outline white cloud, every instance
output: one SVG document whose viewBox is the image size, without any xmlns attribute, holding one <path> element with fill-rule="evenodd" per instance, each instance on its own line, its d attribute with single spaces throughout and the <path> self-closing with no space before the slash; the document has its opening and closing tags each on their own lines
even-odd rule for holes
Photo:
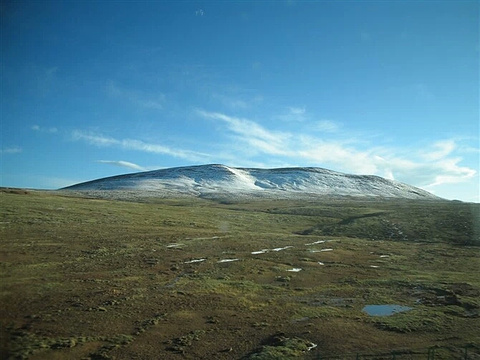
<svg viewBox="0 0 480 360">
<path fill-rule="evenodd" d="M 58 131 L 59 130 L 55 127 L 51 127 L 47 128 L 48 127 L 42 127 L 38 125 L 33 125 L 31 128 L 31 130 L 39 132 L 48 133 L 57 133 Z"/>
<path fill-rule="evenodd" d="M 120 141 L 110 137 L 106 137 L 101 135 L 97 135 L 89 133 L 87 133 L 77 130 L 76 130 L 72 132 L 72 136 L 74 140 L 83 140 L 90 144 L 98 146 L 107 146 L 118 145 L 121 143 Z"/>
<path fill-rule="evenodd" d="M 333 131 L 314 132 L 309 128 L 298 127 L 289 131 L 277 131 L 250 119 L 232 116 L 219 112 L 211 112 L 203 110 L 196 110 L 196 114 L 202 118 L 214 121 L 219 129 L 218 140 L 215 144 L 215 154 L 208 154 L 129 138 L 120 139 L 89 132 L 75 131 L 72 134 L 73 139 L 102 147 L 115 147 L 126 150 L 132 150 L 165 155 L 190 161 L 203 163 L 212 162 L 222 162 L 235 166 L 275 167 L 292 166 L 318 166 L 348 173 L 377 175 L 407 183 L 434 192 L 438 189 L 445 189 L 447 185 L 461 183 L 469 186 L 477 174 L 476 170 L 466 164 L 461 155 L 474 153 L 468 142 L 456 139 L 445 139 L 431 144 L 396 148 L 381 146 L 369 142 L 364 138 L 352 136 L 339 129 L 334 121 L 324 120 L 317 123 L 318 127 Z M 100 162 L 141 170 L 146 170 L 136 164 L 120 161 L 109 161 L 104 160 Z"/>
<path fill-rule="evenodd" d="M 117 161 L 103 160 L 99 160 L 96 162 L 100 163 L 113 165 L 123 167 L 129 168 L 135 170 L 144 171 L 148 170 L 147 169 L 138 165 L 137 164 L 125 161 Z"/>
<path fill-rule="evenodd" d="M 444 184 L 458 183 L 472 178 L 477 174 L 475 170 L 465 166 L 459 166 L 458 163 L 463 159 L 458 157 L 456 158 L 448 158 L 440 160 L 433 164 L 434 168 L 438 169 L 437 174 L 434 178 L 433 182 L 425 186 L 429 188 Z"/>
<path fill-rule="evenodd" d="M 456 146 L 456 145 L 454 140 L 442 140 L 444 141 L 439 141 L 433 144 L 433 146 L 434 150 L 432 151 L 426 152 L 422 155 L 425 160 L 432 161 L 438 160 L 443 158 L 451 153 L 455 150 Z"/>
<path fill-rule="evenodd" d="M 0 154 L 15 154 L 20 153 L 23 151 L 21 147 L 17 146 L 10 146 L 12 147 L 7 147 L 0 149 Z"/>
<path fill-rule="evenodd" d="M 321 120 L 316 122 L 315 122 L 312 127 L 314 131 L 323 132 L 329 132 L 329 133 L 338 131 L 340 126 L 336 122 L 329 120 Z"/>
<path fill-rule="evenodd" d="M 223 105 L 231 110 L 235 111 L 248 109 L 254 107 L 263 102 L 263 97 L 260 95 L 243 94 L 237 94 L 238 90 L 234 89 L 226 89 L 224 93 L 213 92 L 211 95 L 211 99 L 218 101 Z"/>
<path fill-rule="evenodd" d="M 372 154 L 367 151 L 363 151 L 350 147 L 346 146 L 340 142 L 328 141 L 323 141 L 309 137 L 300 137 L 301 140 L 298 145 L 301 150 L 297 151 L 298 156 L 304 161 L 315 164 L 325 164 L 341 170 L 359 174 L 377 174 L 378 168 L 372 158 Z"/>
<path fill-rule="evenodd" d="M 216 94 L 216 93 L 211 95 L 213 99 L 220 101 L 222 104 L 233 110 L 244 109 L 248 108 L 249 106 L 248 102 L 242 99 L 232 97 L 221 94 Z"/>
<path fill-rule="evenodd" d="M 394 179 L 431 190 L 443 184 L 469 182 L 475 175 L 477 171 L 467 166 L 461 166 L 462 158 L 458 156 L 452 156 L 460 149 L 455 140 L 449 139 L 435 142 L 425 150 L 425 146 L 417 148 L 412 147 L 401 151 L 391 148 L 380 147 L 352 139 L 345 141 L 333 138 L 327 138 L 304 133 L 300 131 L 281 132 L 268 129 L 249 119 L 235 117 L 216 112 L 197 110 L 198 114 L 205 118 L 217 120 L 226 125 L 227 129 L 239 143 L 235 150 L 237 153 L 230 156 L 239 160 L 260 155 L 264 158 L 262 162 L 269 166 L 269 163 L 292 162 L 301 165 L 327 167 L 332 169 L 349 173 L 379 175 L 390 179 Z M 328 127 L 329 123 L 324 121 L 323 126 Z M 336 123 L 331 123 L 333 129 Z"/>
<path fill-rule="evenodd" d="M 277 116 L 275 117 L 282 121 L 289 122 L 302 122 L 306 120 L 308 118 L 306 112 L 306 108 L 304 107 L 293 107 L 289 106 L 291 107 L 287 107 L 285 112 L 284 113 Z"/>
<path fill-rule="evenodd" d="M 232 133 L 236 134 L 236 138 L 246 142 L 254 149 L 264 153 L 279 155 L 287 155 L 283 148 L 283 144 L 288 140 L 289 135 L 281 132 L 272 132 L 267 130 L 263 127 L 255 122 L 247 119 L 238 118 L 215 112 L 209 112 L 201 110 L 197 110 L 197 113 L 203 117 L 215 120 L 220 120 L 227 124 Z"/>
<path fill-rule="evenodd" d="M 289 107 L 289 112 L 294 115 L 302 115 L 306 113 L 306 108 L 304 107 Z"/>
<path fill-rule="evenodd" d="M 133 139 L 116 139 L 114 138 L 96 134 L 82 132 L 82 131 L 77 130 L 72 133 L 72 138 L 75 140 L 81 140 L 93 145 L 103 147 L 115 146 L 123 149 L 147 152 L 150 153 L 162 154 L 197 162 L 200 161 L 204 161 L 212 156 L 208 154 L 187 150 L 177 149 L 162 145 L 143 142 L 144 141 Z"/>
</svg>

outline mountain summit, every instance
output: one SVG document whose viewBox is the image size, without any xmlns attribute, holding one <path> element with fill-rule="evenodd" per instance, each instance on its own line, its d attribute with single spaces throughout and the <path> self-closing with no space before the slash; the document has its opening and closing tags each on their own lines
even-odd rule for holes
<svg viewBox="0 0 480 360">
<path fill-rule="evenodd" d="M 210 198 L 266 197 L 271 198 L 299 198 L 325 196 L 345 196 L 418 199 L 440 199 L 430 193 L 421 189 L 395 181 L 385 179 L 379 176 L 346 174 L 321 168 L 309 167 L 267 169 L 251 168 L 239 168 L 216 164 L 206 165 L 170 168 L 122 175 L 104 178 L 78 184 L 64 188 L 63 190 L 98 191 L 106 192 L 121 191 L 130 193 L 135 192 L 145 196 L 173 197 L 186 195 Z"/>
</svg>

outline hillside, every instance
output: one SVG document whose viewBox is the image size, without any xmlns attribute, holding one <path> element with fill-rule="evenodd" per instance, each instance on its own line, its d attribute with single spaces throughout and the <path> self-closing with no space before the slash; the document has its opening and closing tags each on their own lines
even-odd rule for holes
<svg viewBox="0 0 480 360">
<path fill-rule="evenodd" d="M 467 358 L 478 359 L 480 355 L 480 281 L 478 275 L 480 255 L 478 218 L 480 205 L 460 202 L 370 198 L 366 199 L 332 198 L 305 200 L 258 199 L 234 202 L 218 202 L 193 197 L 170 199 L 153 198 L 140 202 L 85 198 L 80 193 L 13 189 L 0 189 L 0 270 L 2 277 L 0 332 L 0 359 L 23 359 L 240 359 L 287 359 L 348 359 L 361 358 L 390 359 L 425 359 L 434 357 L 439 360 Z M 366 307 L 379 306 L 402 306 L 409 310 L 388 316 L 367 314 Z"/>
<path fill-rule="evenodd" d="M 113 191 L 117 190 L 141 192 L 145 195 L 167 197 L 182 195 L 190 195 L 209 198 L 216 197 L 298 198 L 316 196 L 339 196 L 372 197 L 418 199 L 440 199 L 426 191 L 409 185 L 375 176 L 346 174 L 325 169 L 308 167 L 268 169 L 248 168 L 237 168 L 214 164 L 207 165 L 171 168 L 109 177 L 78 184 L 65 188 L 65 190 L 98 191 Z"/>
</svg>

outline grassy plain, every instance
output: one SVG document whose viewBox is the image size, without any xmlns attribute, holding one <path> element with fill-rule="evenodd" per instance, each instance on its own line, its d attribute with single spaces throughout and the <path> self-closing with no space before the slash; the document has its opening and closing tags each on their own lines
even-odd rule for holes
<svg viewBox="0 0 480 360">
<path fill-rule="evenodd" d="M 436 359 L 463 358 L 463 346 L 470 343 L 469 358 L 480 358 L 480 274 L 479 205 L 444 201 L 330 199 L 306 201 L 256 200 L 229 203 L 198 199 L 151 199 L 141 202 L 96 199 L 68 196 L 64 193 L 2 189 L 0 193 L 0 272 L 1 276 L 0 301 L 0 358 L 39 359 L 254 359 L 327 358 L 334 355 L 353 359 L 355 354 L 379 354 L 405 350 L 397 359 L 418 358 L 413 353 L 437 346 Z M 410 306 L 413 310 L 386 317 L 371 317 L 361 310 L 368 304 L 396 304 Z"/>
</svg>

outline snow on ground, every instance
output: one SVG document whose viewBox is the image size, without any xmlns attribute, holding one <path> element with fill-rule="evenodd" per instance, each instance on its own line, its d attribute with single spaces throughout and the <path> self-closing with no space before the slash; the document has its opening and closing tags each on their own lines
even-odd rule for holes
<svg viewBox="0 0 480 360">
<path fill-rule="evenodd" d="M 315 249 L 306 249 L 307 246 L 315 245 L 324 243 L 328 241 L 337 241 L 335 240 L 320 240 L 310 243 L 304 244 L 305 248 L 304 251 L 307 251 L 311 253 L 330 252 L 334 250 L 333 248 Z M 269 249 L 264 249 L 250 252 L 251 255 L 258 255 L 267 253 L 272 252 L 278 252 L 286 250 L 295 247 L 291 245 Z M 226 258 L 215 261 L 218 263 L 228 263 L 233 262 L 240 261 L 240 258 Z M 184 262 L 186 264 L 190 264 L 203 262 L 207 260 L 206 258 L 200 258 L 196 259 L 192 259 Z M 167 248 L 174 248 L 179 247 L 184 245 L 180 243 L 173 243 L 168 245 L 167 244 Z M 295 267 L 285 271 L 291 272 L 295 272 L 297 273 L 303 271 L 304 269 Z M 190 238 L 190 240 L 195 239 L 199 239 L 206 240 L 219 238 L 216 236 L 211 237 L 197 238 Z M 377 269 L 381 266 L 377 265 L 367 265 L 371 268 Z M 391 256 L 384 254 L 378 256 L 381 258 L 387 258 Z M 317 260 L 317 264 L 321 266 L 325 266 L 325 263 Z M 374 252 L 369 252 L 370 254 L 374 254 Z"/>
<path fill-rule="evenodd" d="M 189 261 L 184 262 L 185 264 L 189 264 L 194 263 L 203 262 L 207 260 L 204 258 L 200 258 L 202 259 L 193 259 Z"/>
<path fill-rule="evenodd" d="M 178 248 L 184 246 L 184 244 L 176 243 L 172 243 L 174 244 L 170 244 L 165 247 L 169 248 Z"/>
<path fill-rule="evenodd" d="M 317 244 L 324 243 L 327 241 L 325 240 L 318 240 L 320 241 L 316 241 L 311 243 L 304 244 L 307 246 L 315 245 Z"/>
<path fill-rule="evenodd" d="M 240 197 L 293 198 L 303 197 L 322 196 L 396 197 L 418 199 L 439 199 L 433 195 L 415 187 L 376 176 L 356 175 L 345 174 L 321 168 L 293 168 L 271 169 L 235 168 L 222 165 L 201 165 L 195 166 L 173 168 L 109 177 L 78 184 L 65 188 L 65 190 L 102 191 L 122 190 L 139 192 L 144 196 L 200 196 L 213 197 L 218 196 L 235 198 Z"/>
<path fill-rule="evenodd" d="M 271 250 L 276 252 L 285 250 L 289 248 L 291 248 L 294 246 L 284 246 L 286 247 L 275 248 Z"/>
<path fill-rule="evenodd" d="M 235 259 L 223 259 L 218 261 L 218 263 L 223 263 L 232 262 L 239 261 L 239 259 L 237 258 L 233 258 Z"/>
<path fill-rule="evenodd" d="M 261 249 L 263 250 L 251 252 L 252 255 L 263 254 L 268 252 L 270 250 L 266 249 Z"/>
</svg>

